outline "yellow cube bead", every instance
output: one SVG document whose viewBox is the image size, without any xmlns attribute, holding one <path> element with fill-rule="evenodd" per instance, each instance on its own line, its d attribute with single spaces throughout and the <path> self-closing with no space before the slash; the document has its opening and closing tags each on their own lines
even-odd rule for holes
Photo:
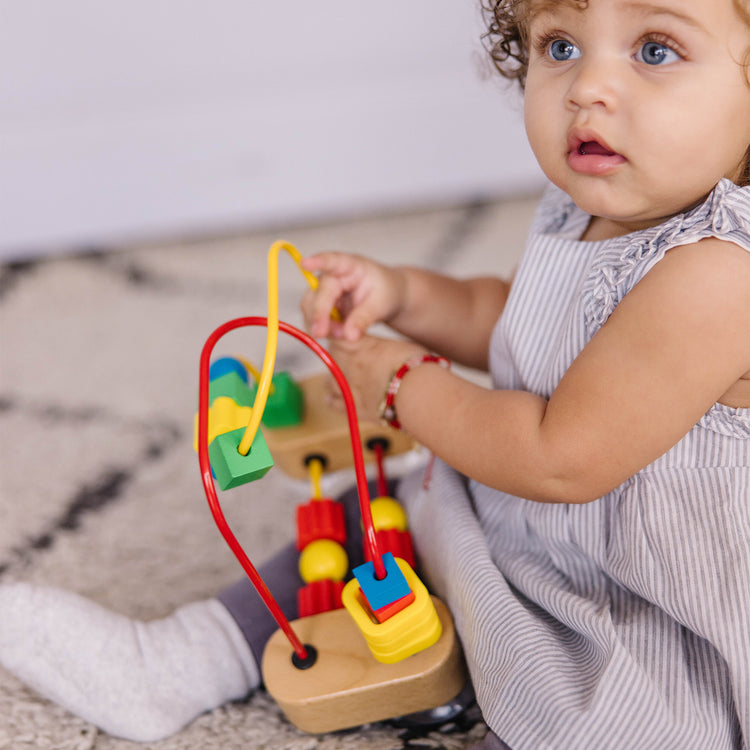
<svg viewBox="0 0 750 750">
<path fill-rule="evenodd" d="M 356 578 L 347 583 L 342 594 L 342 602 L 362 633 L 375 659 L 383 663 L 396 663 L 427 648 L 437 642 L 442 632 L 442 626 L 433 602 L 426 588 L 405 560 L 397 558 L 396 561 L 415 596 L 415 600 L 405 608 L 382 623 L 374 622 L 360 598 L 360 588 Z"/>
</svg>

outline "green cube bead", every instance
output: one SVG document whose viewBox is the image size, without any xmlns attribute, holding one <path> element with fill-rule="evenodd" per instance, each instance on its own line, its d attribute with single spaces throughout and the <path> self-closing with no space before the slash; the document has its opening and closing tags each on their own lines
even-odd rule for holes
<svg viewBox="0 0 750 750">
<path fill-rule="evenodd" d="M 254 399 L 254 393 L 236 372 L 230 372 L 210 381 L 209 386 L 209 403 L 212 404 L 216 398 L 224 396 L 232 399 L 240 406 L 247 406 L 252 407 Z"/>
<path fill-rule="evenodd" d="M 269 428 L 278 428 L 296 425 L 302 423 L 304 411 L 304 395 L 302 390 L 287 372 L 279 372 L 272 377 L 273 390 L 268 397 L 262 419 L 262 423 Z M 251 391 L 254 398 L 257 385 Z"/>
<path fill-rule="evenodd" d="M 245 427 L 216 436 L 209 446 L 209 455 L 210 463 L 219 485 L 222 490 L 230 489 L 263 477 L 273 465 L 273 459 L 261 431 L 257 432 L 250 450 L 246 456 L 241 455 L 238 449 L 246 429 Z"/>
</svg>

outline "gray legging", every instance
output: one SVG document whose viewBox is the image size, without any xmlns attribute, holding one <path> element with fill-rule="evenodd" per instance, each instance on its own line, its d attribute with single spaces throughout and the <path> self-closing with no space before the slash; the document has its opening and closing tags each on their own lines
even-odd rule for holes
<svg viewBox="0 0 750 750">
<path fill-rule="evenodd" d="M 272 635 L 278 629 L 278 625 L 249 579 L 244 577 L 223 591 L 218 597 L 237 622 L 249 644 L 258 664 L 260 664 L 264 648 Z M 299 552 L 294 544 L 288 544 L 260 566 L 258 571 L 287 618 L 292 620 L 297 618 L 297 591 L 303 584 L 298 571 Z M 345 546 L 351 568 L 364 563 L 363 538 L 357 490 L 353 488 L 338 499 L 344 505 L 347 535 Z M 391 495 L 395 493 L 395 484 L 388 488 Z M 374 498 L 375 489 L 372 485 L 369 490 Z"/>
</svg>

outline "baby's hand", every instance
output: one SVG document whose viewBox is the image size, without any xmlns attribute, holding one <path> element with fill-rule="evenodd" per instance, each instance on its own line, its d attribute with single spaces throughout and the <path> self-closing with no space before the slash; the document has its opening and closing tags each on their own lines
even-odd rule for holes
<svg viewBox="0 0 750 750">
<path fill-rule="evenodd" d="M 330 353 L 345 375 L 352 392 L 360 419 L 377 420 L 380 406 L 393 374 L 403 363 L 414 357 L 419 357 L 428 353 L 426 349 L 410 341 L 386 339 L 369 336 L 362 336 L 355 342 L 340 340 L 332 340 L 330 344 Z M 340 395 L 337 390 L 332 392 L 336 402 Z"/>
<path fill-rule="evenodd" d="M 309 330 L 315 337 L 327 337 L 357 342 L 371 325 L 382 321 L 386 322 L 397 314 L 403 302 L 405 282 L 399 271 L 359 256 L 335 252 L 326 252 L 303 259 L 302 265 L 305 270 L 319 274 L 319 287 L 315 290 L 310 290 L 304 295 L 301 307 Z M 340 322 L 331 318 L 331 313 L 335 308 L 340 314 Z"/>
</svg>

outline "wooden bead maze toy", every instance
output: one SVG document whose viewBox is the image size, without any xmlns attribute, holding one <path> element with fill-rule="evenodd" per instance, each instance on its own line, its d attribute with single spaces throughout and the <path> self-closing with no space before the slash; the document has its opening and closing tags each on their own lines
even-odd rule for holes
<svg viewBox="0 0 750 750">
<path fill-rule="evenodd" d="M 414 556 L 405 511 L 394 498 L 389 498 L 383 465 L 384 455 L 410 450 L 412 442 L 402 433 L 378 424 L 359 423 L 347 380 L 327 351 L 306 333 L 278 319 L 277 254 L 285 249 L 299 265 L 302 257 L 292 245 L 279 240 L 270 249 L 268 263 L 268 316 L 240 318 L 224 323 L 208 337 L 201 355 L 196 441 L 202 480 L 211 512 L 220 532 L 280 626 L 264 651 L 261 668 L 265 685 L 291 722 L 304 731 L 322 733 L 436 708 L 453 699 L 466 684 L 466 672 L 450 613 L 440 600 L 431 596 L 414 571 Z M 313 497 L 297 508 L 297 547 L 300 552 L 300 575 L 303 583 L 298 592 L 298 619 L 289 623 L 224 518 L 215 481 L 223 491 L 263 477 L 275 463 L 291 477 L 310 477 Z M 317 354 L 340 387 L 347 414 L 332 412 L 323 406 L 324 377 L 316 377 L 297 384 L 288 373 L 273 373 L 279 330 L 299 340 Z M 365 563 L 355 568 L 349 581 L 343 508 L 337 501 L 321 496 L 320 481 L 324 470 L 334 471 L 354 467 L 364 534 Z M 268 330 L 263 366 L 260 374 L 245 360 L 226 358 L 210 363 L 213 350 L 221 336 L 243 326 L 266 326 Z M 364 455 L 371 455 L 377 465 L 379 497 L 370 501 Z M 314 289 L 318 279 L 303 270 Z M 248 384 L 248 372 L 256 381 Z"/>
</svg>

